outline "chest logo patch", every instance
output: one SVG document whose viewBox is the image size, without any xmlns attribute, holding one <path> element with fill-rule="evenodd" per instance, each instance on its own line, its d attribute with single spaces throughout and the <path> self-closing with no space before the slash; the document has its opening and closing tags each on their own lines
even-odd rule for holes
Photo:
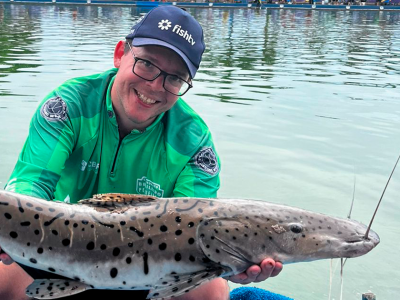
<svg viewBox="0 0 400 300">
<path fill-rule="evenodd" d="M 67 108 L 66 104 L 62 98 L 60 97 L 56 97 L 48 99 L 41 108 L 40 112 L 42 117 L 49 121 L 65 121 L 67 118 Z"/>
<path fill-rule="evenodd" d="M 219 171 L 219 167 L 217 159 L 215 154 L 212 148 L 208 147 L 209 148 L 204 148 L 197 153 L 194 157 L 194 162 L 198 168 L 199 167 L 202 170 L 209 174 L 214 175 Z"/>
<path fill-rule="evenodd" d="M 136 190 L 138 194 L 154 196 L 159 197 L 163 197 L 164 192 L 161 188 L 160 184 L 155 183 L 148 179 L 148 178 L 144 176 L 141 178 L 137 179 L 137 183 Z"/>
</svg>

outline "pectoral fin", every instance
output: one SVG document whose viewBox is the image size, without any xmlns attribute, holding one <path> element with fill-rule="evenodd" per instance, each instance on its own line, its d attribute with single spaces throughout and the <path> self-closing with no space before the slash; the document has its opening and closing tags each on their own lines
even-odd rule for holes
<svg viewBox="0 0 400 300">
<path fill-rule="evenodd" d="M 148 294 L 147 299 L 158 300 L 172 297 L 176 297 L 184 294 L 207 282 L 220 276 L 224 272 L 224 268 L 218 268 L 214 269 L 206 269 L 198 272 L 187 274 L 175 274 L 171 275 L 167 278 L 162 278 Z"/>
<path fill-rule="evenodd" d="M 64 279 L 38 279 L 33 282 L 26 290 L 26 294 L 28 297 L 32 297 L 40 299 L 54 299 L 61 298 L 69 296 L 80 293 L 86 290 L 92 289 L 94 288 L 81 282 Z"/>
<path fill-rule="evenodd" d="M 206 219 L 199 225 L 197 234 L 200 242 L 200 246 L 207 258 L 212 261 L 232 269 L 232 274 L 237 274 L 242 272 L 252 265 L 257 264 L 252 261 L 251 248 L 248 243 L 248 238 L 244 238 L 250 236 L 250 227 L 246 220 L 225 218 L 209 218 L 211 219 Z"/>
</svg>

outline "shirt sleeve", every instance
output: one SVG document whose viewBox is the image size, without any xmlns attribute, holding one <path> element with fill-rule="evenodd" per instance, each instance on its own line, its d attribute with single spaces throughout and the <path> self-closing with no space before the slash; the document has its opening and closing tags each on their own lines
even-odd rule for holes
<svg viewBox="0 0 400 300">
<path fill-rule="evenodd" d="M 49 200 L 54 199 L 54 192 L 62 170 L 68 157 L 72 151 L 75 143 L 74 139 L 72 122 L 70 118 L 67 103 L 60 96 L 53 92 L 41 104 L 32 118 L 27 139 L 21 152 L 15 167 L 5 188 L 6 190 L 28 195 Z"/>
<path fill-rule="evenodd" d="M 218 156 L 211 141 L 199 148 L 197 152 L 193 155 L 177 179 L 173 193 L 173 197 L 190 197 L 213 198 L 217 198 L 217 192 L 220 186 L 220 180 L 219 176 L 220 170 L 220 161 Z"/>
</svg>

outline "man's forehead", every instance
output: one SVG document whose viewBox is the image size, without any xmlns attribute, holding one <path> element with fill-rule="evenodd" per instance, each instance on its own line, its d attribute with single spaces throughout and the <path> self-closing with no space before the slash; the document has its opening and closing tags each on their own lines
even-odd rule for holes
<svg viewBox="0 0 400 300">
<path fill-rule="evenodd" d="M 166 64 L 170 65 L 174 72 L 171 71 L 171 73 L 178 75 L 182 77 L 189 77 L 189 72 L 185 63 L 183 59 L 173 50 L 166 47 L 154 45 L 147 45 L 149 46 L 132 47 L 135 52 L 135 54 L 140 56 L 141 58 L 149 60 L 156 65 L 162 68 Z"/>
</svg>

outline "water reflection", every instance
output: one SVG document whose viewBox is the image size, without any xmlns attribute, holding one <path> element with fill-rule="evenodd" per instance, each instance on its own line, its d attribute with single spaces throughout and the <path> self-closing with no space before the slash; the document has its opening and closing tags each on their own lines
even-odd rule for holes
<svg viewBox="0 0 400 300">
<path fill-rule="evenodd" d="M 4 5 L 0 5 L 0 20 L 1 24 L 0 29 L 0 78 L 4 78 L 9 74 L 13 74 L 21 72 L 32 72 L 34 68 L 41 66 L 40 62 L 37 58 L 38 50 L 35 45 L 41 41 L 41 37 L 37 35 L 40 31 L 40 24 L 38 21 L 37 11 L 34 6 L 31 7 L 17 6 L 12 10 L 6 10 Z M 0 95 L 7 95 L 15 93 L 5 89 L 0 88 Z M 0 79 L 0 82 L 4 83 L 5 79 Z"/>
</svg>

